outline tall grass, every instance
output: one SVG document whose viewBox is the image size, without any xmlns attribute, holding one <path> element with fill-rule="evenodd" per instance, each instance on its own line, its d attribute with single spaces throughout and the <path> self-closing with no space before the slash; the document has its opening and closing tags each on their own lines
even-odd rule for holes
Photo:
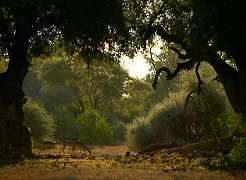
<svg viewBox="0 0 246 180">
<path fill-rule="evenodd" d="M 145 115 L 138 117 L 129 125 L 128 130 L 127 137 L 129 148 L 137 150 L 142 149 L 155 144 L 165 144 L 176 143 L 180 144 L 184 143 L 197 141 L 203 139 L 212 138 L 229 134 L 236 125 L 236 119 L 232 119 L 229 117 L 236 117 L 229 114 L 233 114 L 232 109 L 228 104 L 227 100 L 222 88 L 218 83 L 212 82 L 202 86 L 202 91 L 199 95 L 196 93 L 191 97 L 190 97 L 188 105 L 186 109 L 184 109 L 184 105 L 189 92 L 197 87 L 196 77 L 189 72 L 179 77 L 179 81 L 175 83 L 176 90 L 168 93 L 169 95 L 151 108 L 147 115 Z M 214 77 L 214 73 L 210 72 L 204 73 L 204 69 L 201 74 L 204 74 L 211 79 Z"/>
</svg>

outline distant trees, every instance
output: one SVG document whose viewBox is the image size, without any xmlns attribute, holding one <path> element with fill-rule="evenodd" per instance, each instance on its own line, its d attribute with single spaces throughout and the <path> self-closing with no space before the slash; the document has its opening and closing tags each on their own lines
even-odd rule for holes
<svg viewBox="0 0 246 180">
<path fill-rule="evenodd" d="M 118 61 L 109 62 L 101 60 L 101 62 L 93 63 L 91 62 L 89 68 L 87 63 L 82 59 L 70 59 L 70 57 L 58 55 L 49 58 L 46 60 L 33 61 L 30 72 L 25 79 L 23 88 L 26 95 L 35 101 L 40 103 L 53 117 L 55 121 L 55 128 L 54 139 L 80 139 L 89 143 L 101 143 L 97 141 L 92 142 L 93 138 L 85 135 L 84 128 L 78 120 L 78 117 L 85 117 L 84 113 L 92 112 L 105 119 L 111 130 L 113 139 L 107 142 L 115 143 L 124 140 L 126 132 L 126 125 L 133 120 L 135 116 L 143 113 L 146 104 L 145 99 L 154 93 L 151 87 L 151 83 L 138 80 L 131 78 L 125 70 L 120 65 Z M 90 131 L 97 133 L 96 129 Z M 33 120 L 30 120 L 29 127 Z M 81 137 L 86 137 L 85 139 Z"/>
</svg>

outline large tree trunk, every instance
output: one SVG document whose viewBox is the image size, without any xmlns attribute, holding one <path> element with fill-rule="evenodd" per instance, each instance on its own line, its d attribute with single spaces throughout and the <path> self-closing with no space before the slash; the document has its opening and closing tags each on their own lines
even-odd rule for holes
<svg viewBox="0 0 246 180">
<path fill-rule="evenodd" d="M 26 100 L 25 96 L 22 90 L 23 81 L 28 71 L 27 51 L 29 38 L 28 33 L 22 30 L 17 30 L 15 36 L 13 43 L 9 50 L 9 63 L 7 71 L 1 74 L 0 75 L 0 86 L 1 84 L 0 93 L 0 158 L 12 156 L 29 155 L 31 154 L 31 137 L 30 133 L 28 129 L 24 124 L 24 116 L 23 112 L 22 107 Z"/>
<path fill-rule="evenodd" d="M 214 54 L 210 54 L 210 58 L 211 60 L 209 62 L 216 72 L 219 78 L 219 80 L 222 84 L 224 88 L 229 101 L 235 111 L 236 112 L 242 114 L 245 121 L 246 123 L 246 68 L 242 69 L 242 66 L 241 68 L 237 70 L 232 67 L 222 60 L 218 54 L 212 53 Z"/>
<path fill-rule="evenodd" d="M 23 123 L 24 119 L 24 115 L 22 109 L 22 107 L 25 102 L 25 97 L 20 87 L 17 87 L 13 82 L 9 81 L 9 78 L 3 74 L 0 81 L 1 86 L 0 95 L 0 125 L 1 123 L 0 130 L 0 156 L 7 155 L 22 155 L 22 154 L 26 155 L 31 154 L 31 137 L 27 127 L 25 127 Z"/>
</svg>

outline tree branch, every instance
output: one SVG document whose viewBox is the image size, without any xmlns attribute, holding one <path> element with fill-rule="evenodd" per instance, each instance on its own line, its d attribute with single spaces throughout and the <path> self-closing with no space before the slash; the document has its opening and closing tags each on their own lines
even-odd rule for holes
<svg viewBox="0 0 246 180">
<path fill-rule="evenodd" d="M 156 72 L 157 69 L 154 63 L 153 64 L 153 54 L 151 50 L 153 49 L 151 47 L 150 49 L 150 53 L 151 59 L 152 61 L 150 62 Z"/>
<path fill-rule="evenodd" d="M 179 58 L 183 60 L 185 60 L 191 58 L 191 55 L 189 53 L 185 54 L 182 54 L 177 48 L 173 47 L 169 47 L 169 49 L 170 49 L 177 53 Z"/>
<path fill-rule="evenodd" d="M 196 65 L 195 72 L 196 72 L 196 76 L 198 81 L 198 90 L 197 88 L 198 95 L 198 97 L 201 91 L 201 85 L 204 84 L 204 83 L 201 78 L 199 73 L 200 61 L 198 61 Z"/>
<path fill-rule="evenodd" d="M 190 70 L 194 65 L 194 60 L 192 59 L 188 59 L 190 60 L 183 61 L 185 62 L 177 63 L 177 66 L 174 72 L 173 73 L 166 67 L 162 67 L 156 71 L 155 79 L 154 80 L 152 86 L 155 90 L 156 88 L 157 82 L 160 75 L 164 70 L 167 73 L 166 78 L 168 80 L 170 80 L 177 76 L 180 71 L 183 70 Z"/>
<path fill-rule="evenodd" d="M 192 90 L 186 97 L 185 104 L 184 105 L 183 114 L 185 112 L 189 103 L 191 97 L 193 97 L 193 95 L 196 91 L 197 90 Z"/>
<path fill-rule="evenodd" d="M 144 40 L 143 38 L 144 46 L 144 50 L 146 47 L 146 40 L 150 38 L 155 32 L 151 33 L 150 31 L 151 27 L 159 15 L 163 13 L 164 12 L 163 10 L 165 6 L 169 0 L 163 0 L 163 3 L 158 11 L 151 17 L 149 22 L 146 28 L 146 30 L 144 34 Z"/>
</svg>

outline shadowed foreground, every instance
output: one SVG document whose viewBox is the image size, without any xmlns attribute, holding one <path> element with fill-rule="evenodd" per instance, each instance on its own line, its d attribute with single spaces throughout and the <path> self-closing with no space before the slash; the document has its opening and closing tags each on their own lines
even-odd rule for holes
<svg viewBox="0 0 246 180">
<path fill-rule="evenodd" d="M 205 179 L 203 180 L 210 179 L 244 179 L 245 176 L 240 176 L 236 177 L 222 172 L 195 171 L 177 172 L 178 171 L 170 172 L 164 172 L 161 170 L 156 170 L 134 169 L 128 169 L 116 168 L 110 169 L 102 168 L 70 168 L 72 167 L 64 168 L 50 168 L 42 167 L 44 168 L 36 167 L 19 166 L 17 167 L 8 167 L 0 170 L 0 179 L 12 180 L 19 179 L 28 179 L 30 178 L 38 180 L 39 179 L 59 179 L 64 180 L 89 179 L 93 180 L 94 179 L 106 179 L 104 180 L 113 179 L 134 179 L 138 180 L 145 179 L 187 179 L 200 179 L 198 180 Z"/>
<path fill-rule="evenodd" d="M 72 180 L 81 179 L 106 179 L 104 180 L 113 179 L 132 179 L 136 180 L 149 179 L 207 179 L 246 179 L 246 173 L 242 172 L 233 172 L 209 171 L 200 163 L 204 161 L 203 157 L 188 158 L 182 154 L 178 153 L 174 153 L 168 154 L 164 153 L 143 155 L 132 153 L 126 157 L 124 152 L 128 148 L 125 146 L 111 146 L 109 147 L 103 146 L 100 152 L 100 147 L 93 147 L 93 155 L 81 155 L 72 157 L 64 155 L 60 156 L 48 153 L 48 154 L 39 156 L 40 159 L 26 160 L 16 164 L 4 166 L 0 168 L 0 179 L 8 180 L 23 179 L 33 179 L 37 180 L 42 179 Z"/>
</svg>

